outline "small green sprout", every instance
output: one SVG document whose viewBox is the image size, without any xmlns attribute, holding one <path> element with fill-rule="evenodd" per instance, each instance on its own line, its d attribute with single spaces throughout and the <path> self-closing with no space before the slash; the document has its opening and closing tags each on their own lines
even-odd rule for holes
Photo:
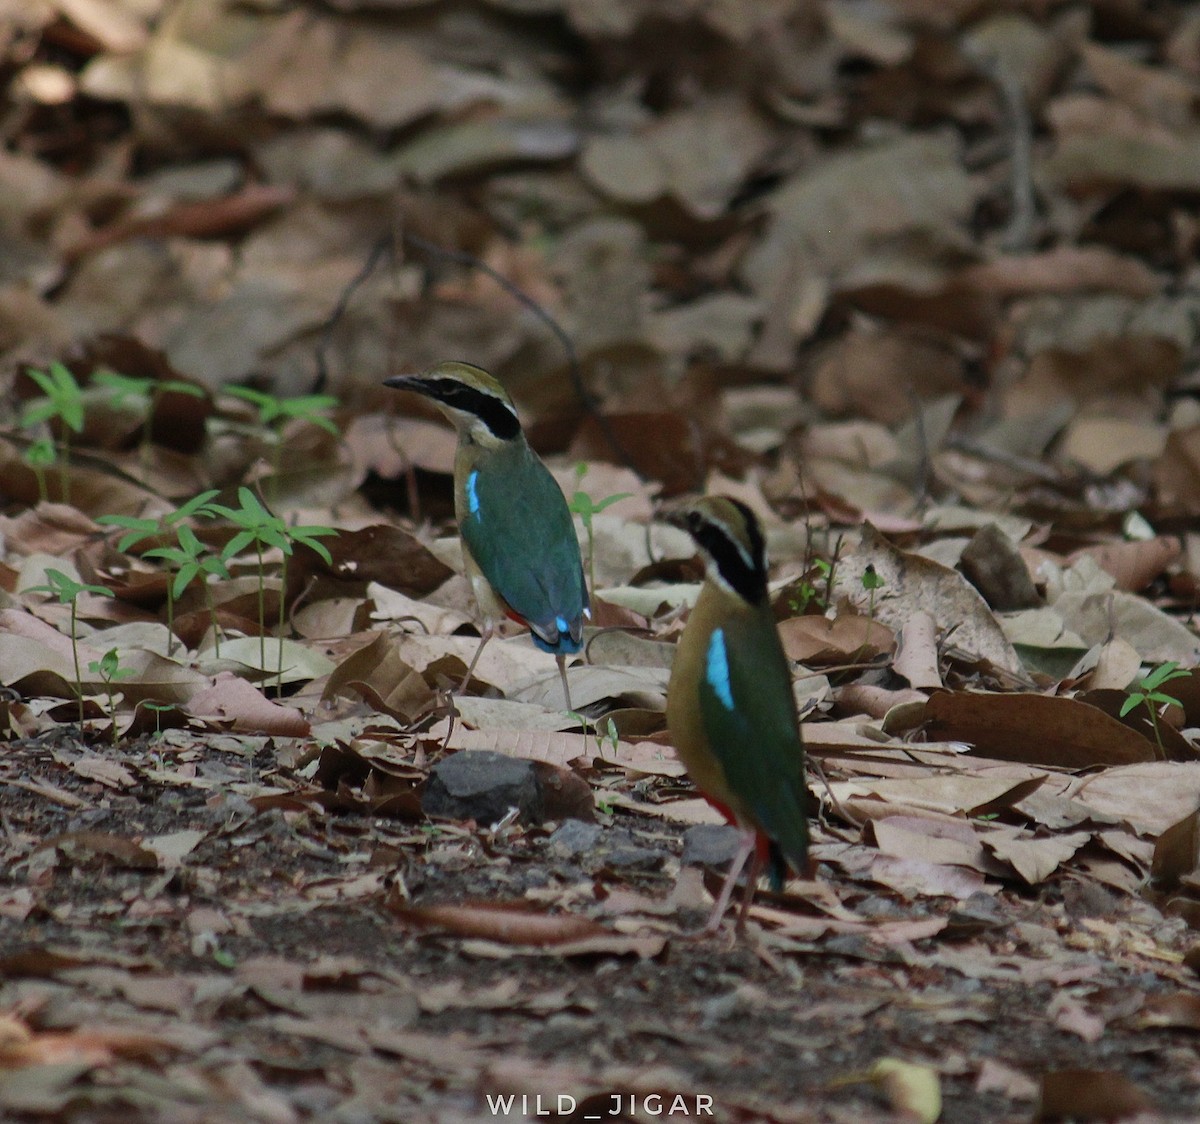
<svg viewBox="0 0 1200 1124">
<path fill-rule="evenodd" d="M 60 436 L 58 440 L 62 502 L 69 503 L 69 465 L 70 433 L 82 433 L 84 422 L 84 401 L 82 391 L 74 376 L 66 366 L 57 361 L 51 363 L 45 372 L 27 367 L 26 372 L 42 391 L 43 397 L 28 402 L 21 415 L 20 422 L 21 428 L 33 428 L 54 420 L 60 422 Z"/>
<path fill-rule="evenodd" d="M 151 711 L 155 716 L 155 738 L 161 737 L 162 733 L 162 715 L 175 710 L 175 704 L 164 704 L 148 701 L 142 704 L 146 709 Z"/>
<path fill-rule="evenodd" d="M 631 497 L 632 493 L 618 493 L 610 495 L 598 501 L 594 501 L 589 494 L 577 488 L 568 505 L 570 511 L 581 518 L 587 537 L 587 554 L 588 588 L 594 591 L 595 587 L 594 566 L 594 540 L 593 517 L 623 499 Z M 584 462 L 579 462 L 575 469 L 577 484 L 581 484 L 589 466 Z"/>
<path fill-rule="evenodd" d="M 1119 716 L 1123 718 L 1138 706 L 1144 706 L 1148 712 L 1159 751 L 1165 755 L 1158 718 L 1161 706 L 1181 706 L 1181 701 L 1159 689 L 1171 680 L 1190 677 L 1190 672 L 1179 667 L 1178 661 L 1169 661 L 1152 670 L 1135 684 L 1136 689 L 1131 691 L 1120 708 Z"/>
<path fill-rule="evenodd" d="M 278 652 L 278 689 L 282 693 L 283 636 L 286 615 L 287 563 L 294 550 L 294 543 L 300 543 L 312 549 L 328 564 L 332 563 L 331 552 L 317 539 L 338 534 L 337 529 L 321 526 L 289 526 L 279 517 L 268 511 L 247 486 L 238 489 L 239 508 L 218 504 L 209 504 L 210 510 L 228 520 L 240 529 L 226 545 L 221 555 L 221 561 L 225 562 L 253 545 L 257 556 L 260 659 L 265 671 L 266 653 L 265 584 L 264 551 L 269 548 L 278 548 L 282 554 L 278 633 L 280 640 Z"/>
<path fill-rule="evenodd" d="M 869 597 L 868 615 L 869 621 L 873 622 L 875 613 L 875 595 L 878 590 L 884 587 L 885 581 L 877 572 L 873 564 L 868 564 L 862 574 L 861 581 L 863 589 L 868 591 Z"/>
<path fill-rule="evenodd" d="M 110 403 L 115 407 L 120 407 L 127 399 L 136 398 L 140 404 L 144 404 L 145 414 L 140 445 L 140 455 L 143 465 L 147 464 L 152 443 L 152 428 L 154 416 L 160 399 L 164 394 L 175 392 L 197 398 L 205 398 L 206 391 L 191 383 L 176 379 L 158 379 L 125 375 L 104 368 L 92 376 L 92 383 L 108 390 Z"/>
<path fill-rule="evenodd" d="M 248 387 L 230 386 L 225 388 L 226 393 L 250 403 L 257 408 L 259 424 L 273 432 L 274 444 L 271 459 L 273 475 L 278 476 L 281 469 L 283 445 L 280 432 L 288 420 L 302 419 L 325 430 L 336 437 L 339 433 L 337 426 L 326 414 L 340 404 L 336 397 L 325 395 L 311 395 L 283 398 Z"/>
<path fill-rule="evenodd" d="M 81 729 L 84 721 L 83 688 L 77 641 L 77 601 L 80 594 L 89 593 L 102 596 L 114 597 L 112 590 L 104 586 L 79 582 L 57 569 L 46 569 L 48 584 L 29 588 L 29 592 L 46 592 L 57 598 L 59 603 L 71 605 L 70 634 L 78 698 L 79 720 Z"/>
<path fill-rule="evenodd" d="M 39 502 L 46 502 L 48 498 L 48 490 L 45 470 L 54 464 L 57 459 L 57 453 L 54 441 L 49 438 L 41 438 L 31 443 L 24 454 L 24 460 L 33 470 L 37 480 Z"/>
<path fill-rule="evenodd" d="M 111 739 L 114 747 L 118 740 L 115 696 L 112 689 L 114 683 L 134 675 L 134 669 L 120 666 L 120 655 L 118 649 L 112 648 L 105 653 L 99 661 L 89 661 L 88 670 L 99 677 L 104 684 L 111 731 Z"/>
<path fill-rule="evenodd" d="M 117 549 L 126 551 L 141 542 L 164 534 L 174 526 L 178 547 L 163 546 L 145 551 L 144 557 L 160 558 L 176 567 L 176 577 L 168 587 L 167 607 L 168 611 L 168 657 L 172 655 L 174 646 L 174 606 L 183 591 L 199 574 L 211 574 L 227 580 L 229 576 L 222 562 L 214 556 L 204 556 L 205 548 L 190 528 L 181 522 L 185 519 L 199 515 L 211 516 L 214 512 L 208 505 L 219 493 L 216 489 L 204 491 L 186 502 L 174 511 L 158 519 L 149 519 L 116 515 L 102 515 L 97 520 L 99 524 L 124 528 L 127 532 L 118 540 Z M 206 584 L 206 598 L 216 634 L 215 610 Z"/>
</svg>

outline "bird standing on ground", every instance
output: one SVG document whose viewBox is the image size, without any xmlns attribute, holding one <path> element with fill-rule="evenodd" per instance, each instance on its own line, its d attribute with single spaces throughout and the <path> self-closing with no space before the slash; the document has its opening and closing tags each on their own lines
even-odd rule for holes
<svg viewBox="0 0 1200 1124">
<path fill-rule="evenodd" d="M 705 930 L 717 931 L 739 873 L 753 854 L 747 889 L 736 927 L 741 931 L 761 867 L 771 859 L 773 882 L 781 886 L 784 861 L 799 872 L 805 869 L 808 841 L 803 750 L 790 673 L 769 601 L 763 536 L 756 517 L 744 504 L 726 497 L 706 497 L 668 513 L 666 520 L 690 533 L 706 560 L 706 579 L 677 647 L 668 689 L 667 720 L 677 752 L 700 791 L 742 832 L 739 846 Z"/>
<path fill-rule="evenodd" d="M 580 651 L 584 617 L 591 616 L 580 551 L 573 520 L 561 489 L 525 439 L 512 401 L 502 385 L 483 369 L 459 362 L 444 362 L 419 375 L 390 377 L 383 385 L 416 392 L 430 398 L 456 427 L 458 440 L 454 469 L 455 515 L 462 539 L 465 568 L 483 617 L 482 637 L 463 682 L 465 688 L 499 620 L 506 616 L 529 628 L 536 646 L 556 656 L 568 710 L 571 705 L 565 665 L 566 656 Z"/>
</svg>

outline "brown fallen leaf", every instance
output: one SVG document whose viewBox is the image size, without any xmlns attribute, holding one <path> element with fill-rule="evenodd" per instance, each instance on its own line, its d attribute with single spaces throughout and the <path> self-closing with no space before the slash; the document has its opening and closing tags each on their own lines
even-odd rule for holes
<svg viewBox="0 0 1200 1124">
<path fill-rule="evenodd" d="M 1159 756 L 1156 745 L 1100 710 L 1069 698 L 1023 693 L 946 692 L 935 693 L 925 706 L 929 734 L 932 738 L 967 742 L 978 755 L 1007 761 L 1074 769 L 1155 761 Z"/>
<path fill-rule="evenodd" d="M 390 911 L 405 925 L 420 930 L 438 931 L 461 937 L 482 938 L 512 945 L 553 946 L 612 935 L 606 927 L 588 918 L 565 914 L 550 914 L 537 911 L 522 903 L 480 902 L 451 905 L 410 906 L 393 901 L 388 903 Z"/>
<path fill-rule="evenodd" d="M 1117 588 L 1132 592 L 1140 592 L 1166 570 L 1182 554 L 1182 544 L 1178 538 L 1171 536 L 1157 536 L 1149 540 L 1109 543 L 1085 547 L 1068 556 L 1067 563 L 1072 564 L 1085 555 L 1090 556 L 1116 580 Z"/>
<path fill-rule="evenodd" d="M 1039 1103 L 1035 1116 L 1035 1121 L 1118 1121 L 1153 1109 L 1153 1103 L 1146 1094 L 1122 1074 L 1109 1070 L 1063 1069 L 1043 1074 Z"/>
<path fill-rule="evenodd" d="M 895 649 L 895 637 L 891 630 L 878 622 L 853 613 L 841 612 L 831 621 L 823 616 L 807 615 L 789 618 L 779 623 L 779 630 L 785 652 L 789 659 L 808 665 L 839 664 L 852 660 L 865 662 Z"/>
<path fill-rule="evenodd" d="M 53 846 L 66 861 L 78 865 L 86 865 L 91 860 L 98 858 L 114 860 L 118 865 L 137 870 L 157 870 L 159 866 L 158 858 L 153 852 L 126 838 L 110 833 L 95 831 L 79 831 L 56 836 L 44 842 L 39 849 Z"/>
<path fill-rule="evenodd" d="M 1167 828 L 1155 842 L 1151 871 L 1152 880 L 1158 888 L 1169 891 L 1177 887 L 1185 876 L 1192 874 L 1200 863 L 1200 810 L 1192 812 L 1183 819 Z"/>
<path fill-rule="evenodd" d="M 1135 1024 L 1140 1028 L 1180 1028 L 1193 1031 L 1200 1031 L 1200 995 L 1189 992 L 1178 991 L 1170 994 L 1159 994 L 1148 997 L 1135 1018 Z"/>
<path fill-rule="evenodd" d="M 310 723 L 298 710 L 271 702 L 254 686 L 228 672 L 220 672 L 214 680 L 212 686 L 193 695 L 184 709 L 193 718 L 209 719 L 221 726 L 240 733 L 258 733 L 289 737 L 305 737 L 311 731 Z"/>
</svg>

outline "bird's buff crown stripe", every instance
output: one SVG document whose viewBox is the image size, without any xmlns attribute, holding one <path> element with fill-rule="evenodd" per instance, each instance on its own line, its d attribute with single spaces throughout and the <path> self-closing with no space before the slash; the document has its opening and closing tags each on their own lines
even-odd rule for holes
<svg viewBox="0 0 1200 1124">
<path fill-rule="evenodd" d="M 713 690 L 724 707 L 733 712 L 734 706 L 730 683 L 730 675 L 723 629 L 717 628 L 711 635 L 708 646 L 706 660 L 706 681 Z"/>
</svg>

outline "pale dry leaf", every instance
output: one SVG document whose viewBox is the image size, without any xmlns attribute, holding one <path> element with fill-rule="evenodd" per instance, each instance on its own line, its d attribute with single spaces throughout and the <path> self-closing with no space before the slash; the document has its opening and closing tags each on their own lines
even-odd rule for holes
<svg viewBox="0 0 1200 1124">
<path fill-rule="evenodd" d="M 937 640 L 937 626 L 933 616 L 928 610 L 918 610 L 912 614 L 902 627 L 898 635 L 897 649 L 892 662 L 893 671 L 908 681 L 912 688 L 935 689 L 943 686 L 939 668 L 939 656 Z"/>
</svg>

